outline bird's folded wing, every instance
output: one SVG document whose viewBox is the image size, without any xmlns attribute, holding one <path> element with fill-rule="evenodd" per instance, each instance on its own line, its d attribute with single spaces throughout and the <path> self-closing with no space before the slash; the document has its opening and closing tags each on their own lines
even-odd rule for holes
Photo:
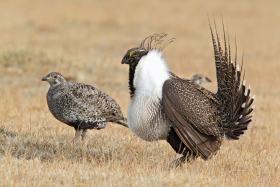
<svg viewBox="0 0 280 187">
<path fill-rule="evenodd" d="M 219 103 L 219 101 L 216 97 L 216 94 L 213 93 L 203 87 L 200 87 L 202 86 L 196 84 L 192 84 L 192 87 L 197 87 L 197 91 L 202 92 L 204 95 L 206 97 L 212 101 L 213 102 L 217 104 Z M 190 82 L 195 83 L 191 80 L 189 80 L 187 79 L 181 78 L 175 74 L 171 72 L 170 73 L 170 74 L 172 78 L 173 79 L 177 79 L 183 81 L 181 80 L 188 82 Z"/>
<path fill-rule="evenodd" d="M 99 107 L 103 102 L 104 98 L 102 98 L 103 94 L 103 93 L 94 87 L 90 85 L 83 84 L 77 83 L 73 83 L 72 82 L 71 87 L 69 87 L 71 94 L 71 95 L 76 102 L 81 105 L 89 105 L 94 106 L 92 105 Z"/>
<path fill-rule="evenodd" d="M 83 87 L 79 87 L 79 83 L 74 85 L 70 84 L 66 89 L 68 89 L 64 92 L 68 93 L 60 97 L 59 103 L 64 104 L 63 111 L 61 114 L 67 123 L 76 124 L 93 123 L 100 122 L 104 121 L 104 120 L 103 116 L 99 116 L 101 112 L 95 107 L 96 106 L 91 104 L 90 99 L 88 92 Z"/>
<path fill-rule="evenodd" d="M 219 119 L 216 114 L 217 111 L 215 102 L 212 101 L 201 92 L 200 92 L 198 87 L 189 81 L 180 79 L 169 79 L 164 83 L 163 90 L 163 109 L 168 118 L 172 123 L 172 125 L 176 133 L 181 140 L 193 153 L 201 155 L 205 159 L 209 158 L 212 154 L 216 153 L 220 146 L 220 140 L 221 134 L 220 129 L 218 125 Z"/>
<path fill-rule="evenodd" d="M 90 85 L 83 84 L 77 83 L 71 83 L 71 86 L 69 88 L 69 92 L 72 93 L 68 95 L 74 106 L 70 109 L 73 114 L 73 118 L 77 118 L 83 121 L 89 121 L 90 123 L 101 122 L 111 122 L 115 120 L 124 119 L 124 118 L 119 105 L 117 104 L 115 100 L 105 93 L 101 91 Z"/>
<path fill-rule="evenodd" d="M 109 96 L 105 93 L 101 91 L 90 85 L 75 83 L 71 88 L 71 94 L 76 103 L 85 110 L 99 113 L 96 115 L 100 115 L 107 116 L 108 118 L 112 116 L 113 117 L 114 112 L 114 108 L 119 108 L 118 104 Z"/>
</svg>

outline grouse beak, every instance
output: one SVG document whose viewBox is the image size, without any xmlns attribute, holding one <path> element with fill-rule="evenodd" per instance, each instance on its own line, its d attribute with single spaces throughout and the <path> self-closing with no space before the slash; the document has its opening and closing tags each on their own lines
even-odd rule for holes
<svg viewBox="0 0 280 187">
<path fill-rule="evenodd" d="M 121 62 L 121 64 L 129 64 L 129 61 L 124 58 L 123 58 Z"/>
<path fill-rule="evenodd" d="M 212 82 L 210 78 L 206 77 L 206 81 L 208 82 Z"/>
<path fill-rule="evenodd" d="M 47 81 L 47 79 L 48 78 L 44 77 L 40 80 L 45 81 Z"/>
</svg>

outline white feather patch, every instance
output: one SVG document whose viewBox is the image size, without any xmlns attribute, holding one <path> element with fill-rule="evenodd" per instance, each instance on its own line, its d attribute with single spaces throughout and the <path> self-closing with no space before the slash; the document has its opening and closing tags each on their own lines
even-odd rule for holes
<svg viewBox="0 0 280 187">
<path fill-rule="evenodd" d="M 165 81 L 170 78 L 169 70 L 164 60 L 160 51 L 156 50 L 151 50 L 147 55 L 142 57 L 136 67 L 134 78 L 134 85 L 136 89 L 136 95 L 155 96 L 159 98 L 162 98 L 162 88 Z"/>
<path fill-rule="evenodd" d="M 245 88 L 244 96 L 248 96 L 248 92 L 249 93 L 247 88 L 246 90 Z"/>
</svg>

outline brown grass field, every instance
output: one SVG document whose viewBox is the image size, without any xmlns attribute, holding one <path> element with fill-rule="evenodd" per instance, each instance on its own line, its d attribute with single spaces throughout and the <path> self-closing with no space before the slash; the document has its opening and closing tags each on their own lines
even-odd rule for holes
<svg viewBox="0 0 280 187">
<path fill-rule="evenodd" d="M 0 186 L 209 186 L 280 186 L 280 109 L 280 21 L 280 1 L 244 0 L 229 1 L 215 0 L 211 1 L 183 0 L 170 1 L 164 0 L 143 1 L 75 0 L 13 0 L 9 1 L 0 1 L 0 161 Z M 243 52 L 246 72 L 246 83 L 250 84 L 256 97 L 254 117 L 249 129 L 239 141 L 224 141 L 220 151 L 211 160 L 205 161 L 198 159 L 178 169 L 169 169 L 169 165 L 177 156 L 166 142 L 162 141 L 150 143 L 140 139 L 127 129 L 111 124 L 105 129 L 100 131 L 90 130 L 87 146 L 72 145 L 71 140 L 75 134 L 73 129 L 55 120 L 48 110 L 45 96 L 49 85 L 41 81 L 42 76 L 51 71 L 58 71 L 81 82 L 92 84 L 108 93 L 118 101 L 126 114 L 129 98 L 127 85 L 128 67 L 119 63 L 127 49 L 136 46 L 147 35 L 158 32 L 165 32 L 177 38 L 165 51 L 165 56 L 171 69 L 180 76 L 189 77 L 195 73 L 203 73 L 215 81 L 215 69 L 207 16 L 215 17 L 219 26 L 221 26 L 221 14 L 232 40 L 237 37 L 239 55 Z M 215 82 L 206 87 L 215 91 Z"/>
</svg>

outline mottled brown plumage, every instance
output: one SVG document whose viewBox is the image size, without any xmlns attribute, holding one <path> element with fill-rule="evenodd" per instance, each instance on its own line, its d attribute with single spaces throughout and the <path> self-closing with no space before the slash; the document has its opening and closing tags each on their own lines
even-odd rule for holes
<svg viewBox="0 0 280 187">
<path fill-rule="evenodd" d="M 163 90 L 163 97 L 162 101 L 163 105 L 163 109 L 168 119 L 172 121 L 173 126 L 174 130 L 186 147 L 191 150 L 192 154 L 199 155 L 206 159 L 208 158 L 219 149 L 223 135 L 223 130 L 220 117 L 218 113 L 219 102 L 215 99 L 212 99 L 213 97 L 212 93 L 206 90 L 205 92 L 201 92 L 201 87 L 194 84 L 190 81 L 177 78 L 173 78 L 168 80 L 164 83 Z"/>
</svg>

